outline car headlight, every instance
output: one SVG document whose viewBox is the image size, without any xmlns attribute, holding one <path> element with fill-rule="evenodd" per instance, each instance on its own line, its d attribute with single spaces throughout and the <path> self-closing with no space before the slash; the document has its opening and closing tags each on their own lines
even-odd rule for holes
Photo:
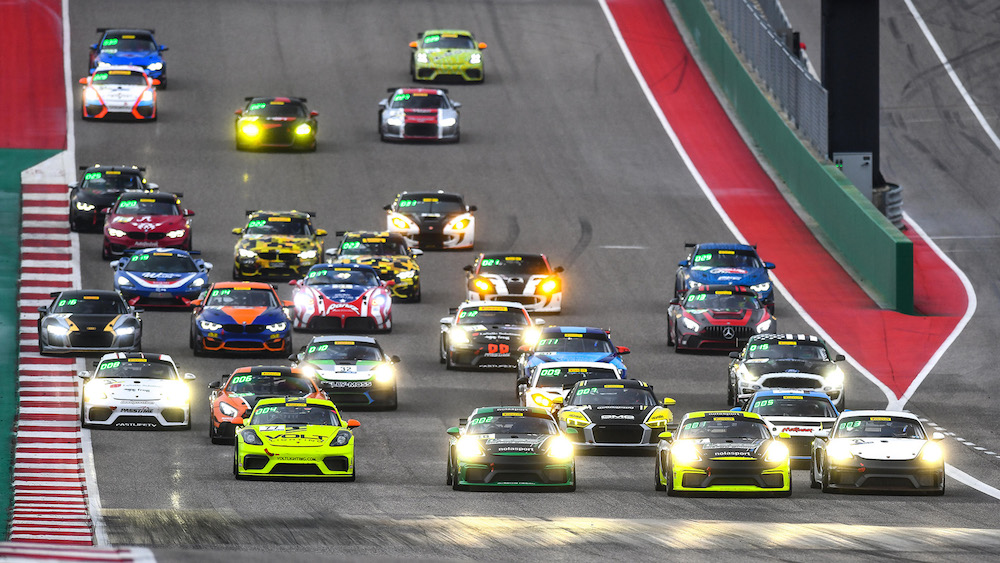
<svg viewBox="0 0 1000 563">
<path fill-rule="evenodd" d="M 377 294 L 372 300 L 372 306 L 376 307 L 380 307 L 384 305 L 388 300 L 387 296 L 381 294 Z"/>
<path fill-rule="evenodd" d="M 552 406 L 552 400 L 544 394 L 540 393 L 534 393 L 529 397 L 532 402 L 539 407 L 548 408 Z"/>
<path fill-rule="evenodd" d="M 481 53 L 472 53 L 469 58 L 469 63 L 472 64 L 480 64 L 482 60 Z"/>
<path fill-rule="evenodd" d="M 110 237 L 121 238 L 126 236 L 126 232 L 118 229 L 112 228 L 107 228 L 107 232 Z"/>
<path fill-rule="evenodd" d="M 93 204 L 77 201 L 75 204 L 76 209 L 80 211 L 91 211 L 97 207 Z"/>
<path fill-rule="evenodd" d="M 121 286 L 131 286 L 132 284 L 130 280 L 125 276 L 118 276 L 117 279 L 117 283 Z"/>
<path fill-rule="evenodd" d="M 691 289 L 701 285 L 700 282 L 693 280 L 688 280 L 687 284 L 689 289 Z"/>
<path fill-rule="evenodd" d="M 179 381 L 165 388 L 163 394 L 163 400 L 167 403 L 173 405 L 181 405 L 188 404 L 190 397 L 190 391 L 187 384 Z"/>
<path fill-rule="evenodd" d="M 346 430 L 339 430 L 335 436 L 330 443 L 330 446 L 334 447 L 338 447 L 347 445 L 351 441 L 352 433 Z"/>
<path fill-rule="evenodd" d="M 396 275 L 397 278 L 401 280 L 413 279 L 417 274 L 416 270 L 407 270 L 401 272 Z"/>
<path fill-rule="evenodd" d="M 293 299 L 295 308 L 300 310 L 312 308 L 314 302 L 312 298 L 309 294 L 305 293 L 296 293 Z"/>
<path fill-rule="evenodd" d="M 98 69 L 105 68 L 109 67 L 113 65 L 105 61 L 99 61 L 96 66 L 95 68 Z"/>
<path fill-rule="evenodd" d="M 789 457 L 789 448 L 784 444 L 773 440 L 767 449 L 764 458 L 765 462 L 773 463 L 786 461 Z"/>
<path fill-rule="evenodd" d="M 201 320 L 199 323 L 200 328 L 207 331 L 216 331 L 222 329 L 222 324 L 209 321 L 205 320 Z"/>
<path fill-rule="evenodd" d="M 538 288 L 541 293 L 548 294 L 553 294 L 559 290 L 559 284 L 558 280 L 554 278 L 551 278 L 546 280 L 539 284 Z"/>
<path fill-rule="evenodd" d="M 447 227 L 448 230 L 459 231 L 467 229 L 471 223 L 471 219 L 465 218 L 454 221 L 451 225 Z"/>
<path fill-rule="evenodd" d="M 222 415 L 230 417 L 234 417 L 238 416 L 239 412 L 235 407 L 229 404 L 224 402 L 219 402 L 219 410 Z"/>
<path fill-rule="evenodd" d="M 691 331 L 699 331 L 700 326 L 697 322 L 687 317 L 683 317 L 682 320 L 683 323 L 686 328 Z"/>
<path fill-rule="evenodd" d="M 88 105 L 100 104 L 101 102 L 100 97 L 96 90 L 92 88 L 84 88 L 84 103 Z"/>
<path fill-rule="evenodd" d="M 266 325 L 266 330 L 270 332 L 281 332 L 285 330 L 287 326 L 287 322 L 284 321 L 280 322 Z"/>
<path fill-rule="evenodd" d="M 388 383 L 392 381 L 394 377 L 393 368 L 387 364 L 382 364 L 374 369 L 374 378 L 377 383 Z"/>
<path fill-rule="evenodd" d="M 440 125 L 443 127 L 454 127 L 457 122 L 456 118 L 452 117 L 448 117 L 440 120 Z"/>
<path fill-rule="evenodd" d="M 248 428 L 240 431 L 240 436 L 246 444 L 258 446 L 262 446 L 264 445 L 261 439 L 253 429 Z"/>
<path fill-rule="evenodd" d="M 238 254 L 240 258 L 255 258 L 259 255 L 257 253 L 251 250 L 243 248 L 238 248 Z"/>
<path fill-rule="evenodd" d="M 574 411 L 564 411 L 559 414 L 560 419 L 564 421 L 568 426 L 575 427 L 586 427 L 591 423 L 587 416 L 582 413 Z"/>
<path fill-rule="evenodd" d="M 759 294 L 764 293 L 770 290 L 771 286 L 770 282 L 765 282 L 755 285 L 751 285 L 751 289 L 755 292 Z"/>
<path fill-rule="evenodd" d="M 550 439 L 548 444 L 547 455 L 554 460 L 565 461 L 572 460 L 574 453 L 574 448 L 572 442 L 564 436 L 560 435 Z"/>
<path fill-rule="evenodd" d="M 418 63 L 425 64 L 428 62 L 428 57 L 426 53 L 416 53 L 416 60 Z"/>
<path fill-rule="evenodd" d="M 670 450 L 674 462 L 684 465 L 703 460 L 702 459 L 697 448 L 693 442 L 680 440 L 674 443 Z"/>
<path fill-rule="evenodd" d="M 173 239 L 180 238 L 184 236 L 186 231 L 185 229 L 179 229 L 173 230 L 168 232 L 166 236 Z"/>
<path fill-rule="evenodd" d="M 493 284 L 487 280 L 483 278 L 477 278 L 472 283 L 473 287 L 478 291 L 482 293 L 493 292 Z"/>
<path fill-rule="evenodd" d="M 828 459 L 834 462 L 845 462 L 855 458 L 848 443 L 835 441 L 828 444 L 826 451 Z"/>
<path fill-rule="evenodd" d="M 102 400 L 107 398 L 106 387 L 103 382 L 93 380 L 85 385 L 84 386 L 83 400 L 86 402 L 91 402 L 97 400 Z"/>
<path fill-rule="evenodd" d="M 392 217 L 391 222 L 395 228 L 400 229 L 406 230 L 412 228 L 411 224 L 406 218 L 397 215 Z"/>
<path fill-rule="evenodd" d="M 309 135 L 312 131 L 312 127 L 308 124 L 304 123 L 297 126 L 295 130 L 295 134 L 300 135 Z"/>
<path fill-rule="evenodd" d="M 114 329 L 115 335 L 120 336 L 128 336 L 134 334 L 135 330 L 135 327 L 129 326 L 124 326 L 126 327 L 121 327 Z"/>
<path fill-rule="evenodd" d="M 396 127 L 401 127 L 404 122 L 403 116 L 399 115 L 394 115 L 387 117 L 386 122 L 388 125 Z"/>
<path fill-rule="evenodd" d="M 458 327 L 452 327 L 448 333 L 450 343 L 457 346 L 468 345 L 471 341 L 465 329 Z"/>
<path fill-rule="evenodd" d="M 59 325 L 51 324 L 47 326 L 48 335 L 55 336 L 65 336 L 69 334 L 70 330 L 66 327 Z"/>
<path fill-rule="evenodd" d="M 522 332 L 521 344 L 527 346 L 534 346 L 537 342 L 541 336 L 541 332 L 537 328 L 533 327 L 529 327 Z"/>
<path fill-rule="evenodd" d="M 205 279 L 203 278 L 196 278 L 192 283 L 192 287 L 196 288 L 201 287 L 205 284 Z"/>
<path fill-rule="evenodd" d="M 140 98 L 140 102 L 153 102 L 153 91 L 147 88 L 142 94 Z"/>
<path fill-rule="evenodd" d="M 756 381 L 759 377 L 757 374 L 751 373 L 745 365 L 741 364 L 737 370 L 737 376 L 738 380 L 751 382 Z"/>
<path fill-rule="evenodd" d="M 672 413 L 669 409 L 661 408 L 662 409 L 657 409 L 649 415 L 645 422 L 646 425 L 655 428 L 665 428 L 673 419 Z"/>
<path fill-rule="evenodd" d="M 938 443 L 929 441 L 924 446 L 921 452 L 920 457 L 921 461 L 929 463 L 938 463 L 942 461 L 944 454 L 943 449 Z"/>
<path fill-rule="evenodd" d="M 756 332 L 759 334 L 769 330 L 772 323 L 772 319 L 768 319 L 757 325 Z"/>
<path fill-rule="evenodd" d="M 478 439 L 471 436 L 462 436 L 458 441 L 456 445 L 456 452 L 459 458 L 466 459 L 472 459 L 485 456 L 485 452 L 482 447 Z"/>
<path fill-rule="evenodd" d="M 843 371 L 838 367 L 825 376 L 824 381 L 825 386 L 834 387 L 842 387 L 845 379 L 845 375 Z"/>
<path fill-rule="evenodd" d="M 163 63 L 161 62 L 153 62 L 146 67 L 148 70 L 157 71 L 162 69 L 163 67 Z"/>
<path fill-rule="evenodd" d="M 301 260 L 311 260 L 317 258 L 317 250 L 313 249 L 311 250 L 307 250 L 299 253 L 297 257 Z"/>
<path fill-rule="evenodd" d="M 260 132 L 260 128 L 255 124 L 250 123 L 244 124 L 241 128 L 241 132 L 245 135 L 251 137 L 257 136 Z"/>
</svg>

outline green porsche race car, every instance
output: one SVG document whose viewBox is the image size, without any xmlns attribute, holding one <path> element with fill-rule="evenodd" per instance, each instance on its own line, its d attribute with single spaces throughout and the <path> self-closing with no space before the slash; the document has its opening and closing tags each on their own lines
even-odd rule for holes
<svg viewBox="0 0 1000 563">
<path fill-rule="evenodd" d="M 482 51 L 487 47 L 486 43 L 476 42 L 471 32 L 462 30 L 428 30 L 418 34 L 418 39 L 409 45 L 413 51 L 410 60 L 410 73 L 414 81 L 431 81 L 441 77 L 457 77 L 467 82 L 481 82 L 485 79 Z"/>
</svg>

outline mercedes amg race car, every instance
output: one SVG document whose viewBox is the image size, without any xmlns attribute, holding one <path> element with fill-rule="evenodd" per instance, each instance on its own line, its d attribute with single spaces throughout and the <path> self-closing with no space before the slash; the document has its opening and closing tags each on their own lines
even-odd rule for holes
<svg viewBox="0 0 1000 563">
<path fill-rule="evenodd" d="M 664 398 L 661 403 L 654 395 L 652 386 L 644 382 L 632 379 L 587 379 L 576 382 L 565 398 L 554 398 L 559 426 L 578 447 L 596 450 L 614 448 L 656 448 L 660 433 L 673 425 L 673 414 L 668 407 L 676 403 L 672 398 Z"/>
<path fill-rule="evenodd" d="M 628 347 L 613 345 L 610 336 L 610 331 L 599 328 L 568 326 L 549 326 L 542 328 L 537 341 L 533 346 L 526 345 L 519 348 L 518 368 L 519 378 L 531 376 L 532 370 L 542 363 L 552 362 L 573 361 L 608 363 L 620 370 L 622 379 L 626 377 L 627 369 L 621 356 L 631 353 Z"/>
<path fill-rule="evenodd" d="M 378 121 L 381 141 L 403 140 L 460 142 L 460 119 L 459 110 L 461 103 L 451 100 L 446 89 L 411 88 L 388 88 L 390 96 L 379 102 Z"/>
<path fill-rule="evenodd" d="M 540 333 L 535 325 L 545 324 L 542 319 L 532 320 L 523 306 L 517 303 L 497 301 L 490 302 L 470 301 L 450 310 L 450 316 L 440 319 L 440 362 L 445 364 L 448 370 L 463 367 L 498 369 L 514 369 L 517 363 L 518 349 L 522 346 L 529 346 L 535 343 Z"/>
<path fill-rule="evenodd" d="M 690 250 L 687 259 L 680 261 L 676 272 L 674 297 L 682 298 L 687 291 L 700 285 L 731 285 L 748 286 L 757 294 L 762 303 L 774 313 L 774 297 L 773 288 L 768 271 L 776 266 L 772 263 L 762 261 L 756 251 L 756 246 L 732 243 L 685 243 L 685 247 Z"/>
<path fill-rule="evenodd" d="M 792 487 L 788 447 L 771 433 L 766 422 L 754 413 L 724 411 L 720 412 L 691 412 L 682 417 L 676 437 L 669 432 L 662 433 L 657 448 L 655 467 L 655 488 L 659 491 L 665 490 L 672 496 L 681 493 L 760 493 L 786 497 L 791 495 Z"/>
<path fill-rule="evenodd" d="M 79 83 L 84 85 L 82 93 L 82 119 L 101 119 L 122 118 L 143 121 L 153 121 L 157 119 L 157 94 L 156 90 L 159 80 L 148 77 L 143 68 L 132 66 L 109 66 L 98 70 L 89 76 L 80 79 Z"/>
<path fill-rule="evenodd" d="M 245 97 L 245 107 L 236 110 L 235 128 L 236 150 L 267 149 L 289 149 L 307 151 L 315 151 L 318 126 L 316 118 L 319 114 L 306 108 L 306 98 L 288 97 Z"/>
<path fill-rule="evenodd" d="M 169 48 L 157 43 L 154 37 L 155 31 L 151 29 L 118 29 L 98 28 L 97 32 L 100 36 L 100 42 L 90 45 L 88 74 L 92 74 L 96 71 L 114 66 L 130 65 L 143 68 L 149 77 L 159 80 L 161 88 L 166 89 L 167 85 L 166 63 L 161 54 Z"/>
<path fill-rule="evenodd" d="M 728 372 L 728 405 L 741 404 L 755 392 L 772 388 L 785 389 L 797 389 L 824 392 L 840 412 L 845 409 L 845 374 L 837 364 L 845 359 L 842 354 L 832 354 L 823 341 L 816 336 L 800 334 L 762 334 L 753 336 L 740 352 L 731 352 Z"/>
<path fill-rule="evenodd" d="M 487 48 L 486 43 L 476 42 L 470 31 L 458 30 L 428 30 L 417 34 L 417 41 L 410 42 L 409 46 L 412 50 L 409 67 L 412 79 L 416 81 L 428 81 L 443 77 L 457 77 L 466 82 L 481 82 L 485 79 L 482 51 Z"/>
<path fill-rule="evenodd" d="M 209 436 L 213 444 L 230 443 L 235 435 L 234 417 L 249 417 L 252 410 L 260 400 L 268 398 L 295 397 L 304 397 L 316 399 L 328 399 L 327 394 L 317 386 L 313 372 L 285 366 L 255 366 L 238 368 L 230 374 L 223 374 L 223 379 L 207 385 L 211 392 L 209 397 L 210 415 Z"/>
<path fill-rule="evenodd" d="M 851 411 L 840 414 L 831 430 L 819 430 L 813 443 L 810 470 L 810 483 L 813 488 L 821 488 L 823 492 L 835 492 L 843 490 L 876 490 L 906 492 L 921 492 L 931 495 L 943 495 L 945 491 L 945 457 L 941 442 L 945 436 L 940 432 L 928 433 L 916 416 L 910 413 L 890 411 Z"/>
<path fill-rule="evenodd" d="M 83 427 L 104 426 L 147 428 L 154 427 L 180 427 L 190 430 L 190 390 L 187 382 L 196 379 L 195 374 L 187 373 L 180 375 L 171 357 L 165 354 L 133 353 L 118 353 L 105 354 L 96 365 L 95 373 L 85 371 L 78 374 L 85 380 L 81 402 L 81 422 Z"/>
<path fill-rule="evenodd" d="M 260 211 L 246 210 L 247 222 L 245 227 L 232 229 L 233 234 L 241 236 L 234 249 L 233 279 L 238 280 L 253 277 L 304 277 L 310 267 L 320 262 L 324 246 L 321 238 L 327 235 L 326 230 L 314 228 L 311 219 L 316 213 L 307 211 Z"/>
<path fill-rule="evenodd" d="M 526 407 L 477 407 L 467 419 L 461 419 L 458 427 L 448 428 L 449 442 L 447 483 L 457 490 L 492 487 L 541 487 L 572 491 L 576 488 L 575 458 L 573 444 L 559 429 L 551 414 L 545 409 Z"/>
<path fill-rule="evenodd" d="M 217 282 L 208 287 L 203 296 L 193 302 L 192 321 L 189 345 L 197 356 L 210 352 L 261 353 L 285 357 L 292 352 L 292 332 L 288 309 L 292 306 L 292 301 L 282 301 L 272 285 L 256 282 Z"/>
<path fill-rule="evenodd" d="M 105 290 L 69 290 L 52 293 L 53 301 L 47 306 L 39 307 L 38 340 L 40 354 L 67 354 L 104 353 L 117 351 L 126 352 L 141 351 L 142 324 L 137 310 L 126 303 L 118 292 Z"/>
<path fill-rule="evenodd" d="M 80 181 L 69 184 L 69 222 L 71 231 L 99 230 L 105 219 L 105 210 L 112 206 L 125 190 L 142 190 L 153 191 L 157 189 L 157 185 L 146 181 L 144 177 L 145 167 L 121 165 L 107 165 L 95 164 L 91 166 L 80 166 L 80 170 L 84 172 Z"/>
<path fill-rule="evenodd" d="M 355 264 L 321 264 L 312 267 L 303 280 L 293 280 L 288 283 L 294 287 L 293 300 L 293 328 L 303 330 L 340 331 L 379 331 L 390 332 L 392 328 L 392 298 L 389 288 L 396 283 L 392 280 L 383 281 L 371 266 Z"/>
<path fill-rule="evenodd" d="M 564 399 L 577 382 L 587 379 L 623 379 L 621 370 L 609 363 L 559 361 L 561 362 L 547 362 L 536 365 L 533 369 L 531 377 L 521 377 L 516 381 L 518 399 L 521 406 L 534 406 L 551 410 L 557 407 L 557 398 Z"/>
<path fill-rule="evenodd" d="M 178 248 L 186 250 L 192 250 L 192 236 L 190 218 L 195 215 L 194 211 L 182 207 L 180 198 L 184 195 L 177 193 L 134 191 L 126 191 L 121 194 L 116 202 L 107 212 L 105 217 L 102 256 L 105 260 L 122 256 L 127 249 L 150 248 Z"/>
<path fill-rule="evenodd" d="M 401 301 L 420 302 L 421 296 L 419 266 L 414 258 L 424 253 L 419 249 L 410 249 L 401 235 L 386 232 L 347 231 L 337 231 L 342 240 L 338 248 L 326 250 L 327 261 L 334 264 L 343 264 L 352 263 L 372 266 L 377 270 L 381 279 L 387 281 L 392 280 L 396 282 L 389 288 L 394 298 Z"/>
<path fill-rule="evenodd" d="M 164 248 L 127 250 L 124 257 L 111 264 L 114 288 L 132 305 L 141 303 L 148 307 L 190 307 L 193 300 L 197 298 L 207 285 L 211 264 L 198 257 L 201 252 Z"/>
<path fill-rule="evenodd" d="M 519 302 L 532 312 L 547 312 L 560 313 L 561 307 L 563 284 L 560 273 L 564 271 L 561 266 L 553 269 L 544 254 L 487 253 L 479 255 L 474 264 L 463 268 L 467 273 L 467 300 L 498 300 Z"/>
<path fill-rule="evenodd" d="M 367 406 L 380 407 L 392 410 L 397 408 L 397 381 L 395 365 L 401 361 L 398 356 L 386 354 L 375 339 L 367 337 L 340 335 L 327 336 L 316 336 L 297 354 L 290 356 L 289 360 L 304 371 L 314 371 L 321 387 L 338 405 Z"/>
<path fill-rule="evenodd" d="M 784 442 L 789 448 L 792 461 L 809 461 L 811 454 L 811 448 L 814 438 L 814 432 L 824 429 L 831 429 L 838 412 L 826 394 L 819 392 L 776 389 L 778 390 L 761 390 L 751 396 L 744 404 L 742 409 L 734 409 L 758 414 L 770 425 L 773 433 L 784 433 L 791 436 Z"/>
<path fill-rule="evenodd" d="M 736 286 L 698 286 L 687 291 L 684 297 L 671 299 L 668 311 L 668 345 L 673 345 L 677 353 L 687 350 L 739 350 L 751 336 L 764 333 L 774 334 L 777 327 L 776 319 L 757 297 L 756 293 L 748 287 Z"/>
<path fill-rule="evenodd" d="M 334 404 L 326 399 L 300 397 L 263 399 L 259 401 L 248 419 L 237 417 L 232 422 L 237 426 L 233 470 L 236 480 L 251 477 L 315 477 L 351 481 L 355 481 L 355 442 L 352 430 L 361 425 L 356 419 L 343 420 Z"/>
<path fill-rule="evenodd" d="M 403 192 L 397 195 L 392 204 L 383 207 L 387 213 L 387 232 L 401 234 L 410 248 L 472 249 L 474 245 L 475 237 L 475 212 L 478 207 L 466 205 L 461 195 L 439 191 L 433 192 Z"/>
</svg>

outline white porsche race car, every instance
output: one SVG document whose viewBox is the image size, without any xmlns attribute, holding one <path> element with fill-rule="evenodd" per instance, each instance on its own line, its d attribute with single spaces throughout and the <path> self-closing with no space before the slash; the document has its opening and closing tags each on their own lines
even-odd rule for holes
<svg viewBox="0 0 1000 563">
<path fill-rule="evenodd" d="M 190 428 L 190 390 L 187 382 L 195 379 L 195 375 L 190 373 L 180 375 L 171 357 L 165 354 L 135 353 L 116 352 L 104 355 L 97 363 L 95 373 L 83 371 L 78 375 L 85 380 L 81 405 L 81 422 L 84 427 L 99 426 L 108 426 L 141 428 L 176 427 Z"/>
<path fill-rule="evenodd" d="M 525 253 L 519 254 L 499 253 L 479 254 L 475 263 L 464 268 L 468 276 L 466 301 L 492 301 L 496 300 L 520 303 L 530 312 L 544 312 L 559 313 L 561 308 L 563 284 L 560 273 L 564 271 L 562 267 L 552 268 L 544 254 Z"/>
<path fill-rule="evenodd" d="M 157 99 L 155 86 L 159 84 L 159 80 L 150 78 L 143 68 L 135 66 L 108 66 L 97 69 L 89 76 L 78 81 L 84 85 L 82 96 L 82 119 L 96 119 L 121 118 L 148 121 L 157 120 Z"/>
</svg>

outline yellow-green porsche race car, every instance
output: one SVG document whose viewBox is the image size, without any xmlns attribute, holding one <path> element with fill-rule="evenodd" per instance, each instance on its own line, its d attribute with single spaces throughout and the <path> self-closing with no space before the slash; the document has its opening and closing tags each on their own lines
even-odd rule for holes
<svg viewBox="0 0 1000 563">
<path fill-rule="evenodd" d="M 315 216 L 315 212 L 291 211 L 261 211 L 247 210 L 247 226 L 234 228 L 232 233 L 241 236 L 234 249 L 233 280 L 241 280 L 251 278 L 277 278 L 304 277 L 310 268 L 321 261 L 324 245 L 321 238 L 327 234 L 326 230 L 314 228 L 310 219 Z"/>
<path fill-rule="evenodd" d="M 414 81 L 431 81 L 444 76 L 456 77 L 468 82 L 482 82 L 485 77 L 482 50 L 486 49 L 486 43 L 476 42 L 471 32 L 462 30 L 428 30 L 418 34 L 417 40 L 410 43 L 412 51 L 410 61 L 410 73 Z"/>
<path fill-rule="evenodd" d="M 309 477 L 332 478 L 355 481 L 355 444 L 352 429 L 361 425 L 356 419 L 343 420 L 334 404 L 329 400 L 301 397 L 261 398 L 247 420 L 237 417 L 233 419 L 236 439 L 233 472 L 237 479 L 252 477 Z"/>
<path fill-rule="evenodd" d="M 326 252 L 327 261 L 331 263 L 354 263 L 372 266 L 382 280 L 395 282 L 389 289 L 394 300 L 417 302 L 421 300 L 419 269 L 415 257 L 424 253 L 419 249 L 410 249 L 402 235 L 385 231 L 380 232 L 358 231 L 337 231 L 337 236 L 343 237 L 339 247 Z"/>
<path fill-rule="evenodd" d="M 763 419 L 755 413 L 732 411 L 716 412 L 691 412 L 682 417 L 676 437 L 667 431 L 660 434 L 655 466 L 655 489 L 673 496 L 679 493 L 769 494 L 788 497 L 792 492 L 790 473 L 789 449 L 781 440 L 774 437 Z M 777 438 L 789 438 L 786 433 Z"/>
</svg>

